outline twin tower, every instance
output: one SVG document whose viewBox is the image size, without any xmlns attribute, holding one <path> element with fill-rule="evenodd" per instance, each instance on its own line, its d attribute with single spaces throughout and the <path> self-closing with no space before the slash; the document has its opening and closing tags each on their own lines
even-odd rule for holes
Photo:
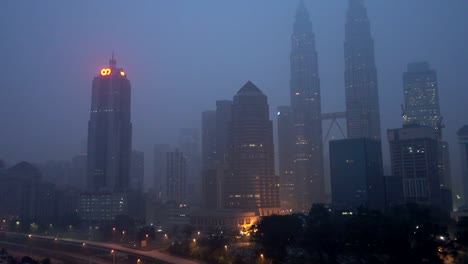
<svg viewBox="0 0 468 264">
<path fill-rule="evenodd" d="M 293 33 L 291 39 L 292 43 L 290 75 L 290 106 L 278 107 L 278 118 L 279 164 L 282 193 L 282 207 L 298 211 L 308 210 L 313 203 L 321 203 L 326 202 L 324 178 L 322 123 L 324 116 L 321 111 L 321 97 L 318 58 L 315 42 L 315 38 L 309 14 L 302 0 L 297 10 Z M 374 57 L 374 46 L 366 9 L 362 0 L 349 0 L 345 30 L 344 52 L 345 56 L 345 72 L 346 118 L 348 138 L 367 138 L 380 140 L 380 121 L 376 67 Z"/>
</svg>

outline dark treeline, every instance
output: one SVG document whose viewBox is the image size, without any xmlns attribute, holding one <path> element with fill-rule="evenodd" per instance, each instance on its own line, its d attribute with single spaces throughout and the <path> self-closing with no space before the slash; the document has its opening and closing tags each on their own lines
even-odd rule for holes
<svg viewBox="0 0 468 264">
<path fill-rule="evenodd" d="M 327 264 L 348 263 L 391 264 L 444 263 L 444 259 L 452 259 L 456 260 L 463 257 L 458 255 L 460 244 L 467 244 L 467 221 L 461 221 L 457 224 L 453 222 L 435 209 L 425 208 L 412 204 L 402 206 L 395 207 L 384 213 L 362 209 L 353 214 L 338 214 L 321 205 L 314 206 L 307 215 L 297 214 L 281 216 L 277 215 L 265 217 L 256 225 L 253 240 L 258 246 L 258 252 L 262 252 L 269 263 L 314 263 Z M 455 238 L 449 236 L 449 231 L 452 227 L 455 232 Z"/>
</svg>

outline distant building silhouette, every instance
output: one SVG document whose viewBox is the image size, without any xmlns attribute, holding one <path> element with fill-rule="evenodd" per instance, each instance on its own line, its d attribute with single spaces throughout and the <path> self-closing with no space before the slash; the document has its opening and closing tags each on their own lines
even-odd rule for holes
<svg viewBox="0 0 468 264">
<path fill-rule="evenodd" d="M 381 138 L 377 72 L 374 55 L 374 42 L 371 35 L 370 23 L 368 18 L 366 9 L 363 0 L 349 0 L 345 30 L 344 54 L 345 56 L 345 80 L 346 110 L 347 128 L 348 138 L 364 138 L 379 139 Z"/>
<path fill-rule="evenodd" d="M 7 169 L 5 173 L 0 180 L 2 184 L 2 190 L 0 193 L 0 215 L 5 216 L 15 216 L 23 220 L 32 222 L 37 220 L 40 208 L 40 205 L 38 204 L 39 190 L 42 178 L 40 170 L 33 165 L 27 162 L 21 162 Z"/>
<path fill-rule="evenodd" d="M 295 180 L 294 175 L 295 145 L 294 122 L 292 109 L 288 106 L 281 106 L 277 108 L 277 118 L 278 140 L 278 151 L 280 186 L 281 208 L 285 210 L 289 210 L 296 208 L 294 188 Z"/>
<path fill-rule="evenodd" d="M 300 211 L 309 210 L 313 203 L 321 203 L 325 202 L 325 187 L 324 182 L 323 159 L 322 126 L 320 84 L 318 65 L 318 57 L 315 45 L 315 37 L 310 19 L 309 14 L 302 0 L 296 12 L 294 27 L 294 31 L 291 38 L 292 44 L 290 59 L 291 66 L 290 91 L 291 106 L 293 115 L 294 139 L 294 193 L 295 195 L 293 208 Z"/>
<path fill-rule="evenodd" d="M 232 116 L 231 110 L 232 106 L 232 101 L 228 100 L 218 100 L 216 103 L 216 111 L 206 111 L 202 113 L 202 161 L 203 159 L 202 181 L 203 207 L 210 210 L 222 208 L 223 204 L 222 200 L 223 192 L 223 179 L 225 174 L 230 172 L 227 169 L 227 158 L 229 146 L 229 135 L 230 131 L 229 126 Z"/>
<path fill-rule="evenodd" d="M 43 180 L 47 181 L 61 187 L 68 186 L 71 175 L 71 165 L 70 161 L 47 161 L 47 162 L 39 164 L 37 166 L 41 172 Z"/>
<path fill-rule="evenodd" d="M 331 181 L 332 201 L 333 207 L 337 210 L 345 210 L 354 211 L 359 207 L 364 207 L 379 210 L 383 210 L 385 206 L 385 190 L 384 183 L 381 144 L 379 140 L 374 140 L 367 138 L 354 138 L 352 139 L 335 140 L 330 142 L 330 159 Z"/>
<path fill-rule="evenodd" d="M 462 186 L 458 193 L 461 198 L 461 202 L 456 204 L 468 211 L 468 125 L 466 125 L 459 129 L 457 134 L 458 136 L 458 142 L 460 146 L 461 161 L 462 169 Z"/>
<path fill-rule="evenodd" d="M 130 181 L 130 189 L 133 191 L 142 192 L 144 191 L 143 186 L 144 188 L 144 173 L 145 169 L 144 168 L 145 164 L 144 159 L 144 152 L 135 150 L 133 150 L 131 156 L 132 154 L 131 160 Z"/>
<path fill-rule="evenodd" d="M 88 125 L 88 137 L 87 186 L 90 191 L 124 191 L 129 189 L 129 180 L 131 153 L 132 125 L 130 116 L 131 104 L 131 87 L 126 75 L 122 68 L 117 68 L 116 61 L 113 56 L 110 62 L 110 66 L 101 70 L 100 74 L 93 80 L 91 109 L 90 114 L 90 119 Z"/>
<path fill-rule="evenodd" d="M 69 185 L 70 185 L 81 190 L 84 190 L 86 186 L 87 170 L 87 155 L 85 154 L 81 154 L 74 157 L 73 156 L 71 167 L 71 176 L 69 180 Z"/>
<path fill-rule="evenodd" d="M 202 114 L 202 185 L 202 204 L 204 208 L 213 209 L 218 208 L 220 205 L 219 201 L 220 195 L 220 190 L 217 166 L 218 165 L 216 151 L 217 146 L 216 143 L 216 111 L 204 111 Z"/>
<path fill-rule="evenodd" d="M 443 192 L 440 185 L 440 181 L 438 171 L 438 147 L 437 134 L 435 129 L 429 126 L 423 126 L 412 124 L 398 129 L 389 129 L 387 133 L 390 147 L 390 153 L 393 176 L 401 177 L 403 188 L 403 196 L 406 202 L 418 203 L 426 205 L 430 205 L 448 209 Z"/>
<path fill-rule="evenodd" d="M 232 115 L 231 113 L 232 109 L 232 100 L 217 100 L 216 103 L 216 158 L 218 162 L 223 162 L 225 159 L 228 152 L 229 144 L 229 125 L 231 121 Z"/>
<path fill-rule="evenodd" d="M 275 174 L 274 165 L 274 149 L 273 140 L 272 123 L 269 119 L 269 110 L 267 98 L 254 84 L 249 81 L 242 87 L 234 97 L 232 108 L 232 117 L 230 126 L 228 160 L 230 173 L 224 174 L 223 189 L 223 202 L 225 208 L 236 209 L 258 212 L 259 215 L 266 215 L 277 213 L 280 207 L 279 194 L 279 185 L 278 178 Z"/>
<path fill-rule="evenodd" d="M 155 193 L 156 191 L 157 200 L 162 201 L 166 201 L 166 197 L 167 181 L 166 183 L 167 175 L 166 169 L 167 163 L 167 153 L 171 151 L 170 145 L 165 143 L 164 143 L 154 145 L 153 167 L 154 179 L 153 186 Z"/>
<path fill-rule="evenodd" d="M 201 165 L 200 148 L 199 131 L 194 128 L 181 128 L 179 134 L 179 148 L 184 154 L 186 158 L 187 167 L 186 174 L 186 192 L 185 196 L 191 204 L 199 204 L 201 201 L 201 183 L 202 181 L 200 176 L 201 174 Z"/>
<path fill-rule="evenodd" d="M 167 197 L 167 201 L 174 201 L 180 204 L 185 204 L 188 202 L 187 199 L 187 158 L 185 154 L 178 149 L 175 150 L 167 153 L 166 164 L 166 177 L 167 187 L 166 191 Z"/>
</svg>

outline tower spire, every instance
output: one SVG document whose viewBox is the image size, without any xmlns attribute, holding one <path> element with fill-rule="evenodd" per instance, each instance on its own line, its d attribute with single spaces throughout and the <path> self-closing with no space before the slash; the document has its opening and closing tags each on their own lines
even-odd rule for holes
<svg viewBox="0 0 468 264">
<path fill-rule="evenodd" d="M 110 62 L 110 67 L 112 68 L 116 68 L 116 61 L 114 55 L 114 49 L 112 52 L 112 56 Z"/>
</svg>

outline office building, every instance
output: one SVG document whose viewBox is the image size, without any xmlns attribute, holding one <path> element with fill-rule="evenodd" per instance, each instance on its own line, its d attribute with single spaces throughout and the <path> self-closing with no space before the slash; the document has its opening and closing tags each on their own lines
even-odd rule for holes
<svg viewBox="0 0 468 264">
<path fill-rule="evenodd" d="M 392 175 L 401 178 L 403 187 L 403 195 L 405 202 L 418 203 L 420 204 L 434 206 L 442 208 L 446 206 L 440 184 L 438 169 L 438 148 L 437 133 L 435 129 L 429 126 L 422 126 L 415 124 L 410 124 L 398 129 L 389 129 L 387 133 L 390 147 L 390 152 L 392 171 Z"/>
<path fill-rule="evenodd" d="M 294 193 L 295 195 L 293 208 L 300 211 L 308 211 L 313 203 L 321 203 L 325 202 L 325 192 L 323 162 L 322 123 L 320 81 L 318 67 L 318 57 L 315 45 L 315 38 L 309 14 L 302 0 L 296 12 L 293 34 L 291 38 L 292 46 L 290 57 L 290 92 L 291 106 L 293 114 L 294 132 Z"/>
<path fill-rule="evenodd" d="M 456 205 L 456 208 L 468 210 L 468 125 L 466 125 L 459 129 L 457 134 L 458 136 L 458 141 L 460 148 L 460 155 L 462 168 L 462 172 L 460 182 L 459 180 L 460 185 L 454 185 L 454 187 L 458 187 L 455 190 L 456 193 L 460 198 Z"/>
<path fill-rule="evenodd" d="M 347 128 L 348 138 L 363 138 L 380 139 L 381 136 L 377 73 L 374 54 L 374 42 L 371 35 L 370 23 L 363 0 L 349 0 L 346 20 L 345 33 L 344 53 L 345 57 L 345 87 Z"/>
<path fill-rule="evenodd" d="M 157 197 L 157 200 L 162 201 L 166 201 L 167 177 L 167 171 L 166 167 L 167 163 L 167 153 L 171 151 L 170 145 L 165 143 L 164 143 L 154 145 L 153 168 L 153 181 L 154 179 L 153 186 L 154 190 Z"/>
<path fill-rule="evenodd" d="M 202 114 L 202 204 L 204 208 L 214 209 L 220 206 L 219 199 L 220 193 L 220 189 L 217 170 L 218 165 L 216 153 L 216 111 L 204 111 Z"/>
<path fill-rule="evenodd" d="M 277 108 L 277 118 L 278 140 L 278 151 L 280 186 L 280 192 L 281 208 L 284 210 L 291 210 L 295 208 L 294 191 L 294 184 L 295 180 L 293 172 L 294 172 L 295 148 L 294 131 L 293 114 L 290 106 L 281 106 Z"/>
<path fill-rule="evenodd" d="M 236 209 L 258 212 L 259 215 L 269 215 L 274 213 L 278 213 L 280 207 L 279 186 L 278 178 L 275 174 L 274 165 L 274 152 L 272 123 L 269 117 L 269 108 L 266 96 L 254 84 L 249 81 L 242 87 L 234 97 L 232 108 L 232 117 L 230 125 L 228 160 L 230 173 L 226 174 L 223 180 L 223 202 L 225 208 Z"/>
<path fill-rule="evenodd" d="M 167 201 L 173 201 L 180 204 L 185 204 L 188 202 L 187 197 L 187 158 L 183 152 L 179 151 L 179 149 L 175 149 L 175 151 L 167 152 L 166 165 L 166 197 Z"/>
<path fill-rule="evenodd" d="M 380 141 L 367 138 L 355 138 L 351 139 L 336 140 L 330 142 L 330 165 L 331 181 L 332 201 L 333 207 L 337 210 L 355 211 L 359 207 L 363 207 L 378 210 L 383 210 L 385 206 L 385 192 L 381 148 Z"/>
<path fill-rule="evenodd" d="M 90 119 L 88 123 L 87 184 L 88 190 L 93 192 L 102 191 L 125 191 L 129 189 L 129 182 L 131 155 L 132 126 L 130 114 L 131 106 L 131 86 L 126 74 L 122 68 L 118 68 L 113 55 L 109 67 L 103 68 L 93 80 L 92 89 L 92 98 L 90 115 Z"/>
<path fill-rule="evenodd" d="M 201 188 L 202 190 L 201 181 L 202 183 L 201 174 L 201 165 L 199 133 L 198 129 L 190 128 L 184 128 L 180 129 L 179 138 L 179 148 L 184 154 L 186 158 L 187 167 L 186 172 L 186 191 L 187 199 L 193 204 L 201 204 Z"/>
<path fill-rule="evenodd" d="M 438 87 L 437 72 L 431 68 L 428 62 L 414 62 L 407 65 L 407 70 L 403 75 L 404 97 L 404 106 L 405 122 L 408 124 L 415 124 L 432 127 L 436 130 L 438 142 L 438 162 L 439 180 L 445 197 L 450 200 L 452 187 L 451 183 L 449 151 L 449 147 L 448 142 L 442 140 L 442 128 L 443 130 L 442 117 L 440 111 Z M 451 201 L 446 202 L 451 203 Z"/>
</svg>

